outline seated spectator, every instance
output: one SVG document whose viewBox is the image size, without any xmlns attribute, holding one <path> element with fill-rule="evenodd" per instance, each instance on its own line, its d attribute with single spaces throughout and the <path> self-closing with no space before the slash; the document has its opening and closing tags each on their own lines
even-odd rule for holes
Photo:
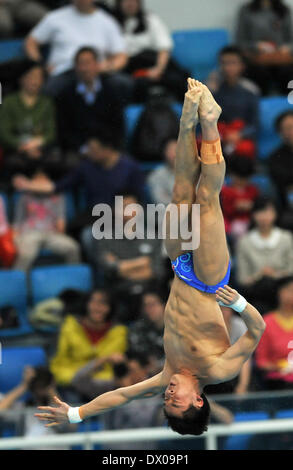
<svg viewBox="0 0 293 470">
<path fill-rule="evenodd" d="M 148 178 L 148 184 L 152 201 L 156 204 L 164 204 L 166 207 L 172 199 L 172 195 L 174 184 L 175 177 L 174 176 L 174 170 L 176 154 L 177 140 L 175 139 L 170 139 L 165 143 L 163 152 L 165 161 L 164 165 L 163 165 L 156 169 L 151 172 Z"/>
<path fill-rule="evenodd" d="M 95 49 L 88 47 L 84 47 L 77 52 L 75 59 L 75 69 L 76 77 L 74 81 L 65 87 L 58 99 L 57 113 L 59 125 L 59 139 L 65 151 L 82 152 L 88 139 L 98 127 L 107 129 L 113 135 L 113 139 L 121 145 L 123 143 L 124 125 L 123 109 L 114 87 L 111 85 L 111 81 L 100 74 L 100 60 L 98 54 Z"/>
<path fill-rule="evenodd" d="M 124 354 L 127 348 L 127 327 L 115 323 L 114 312 L 111 298 L 107 292 L 103 290 L 96 290 L 91 294 L 86 307 L 86 311 L 83 316 L 82 311 L 79 316 L 68 315 L 65 319 L 60 331 L 56 354 L 51 361 L 51 370 L 58 385 L 65 391 L 63 387 L 70 387 L 75 374 L 91 360 L 104 358 L 116 353 Z M 113 379 L 113 368 L 111 363 L 107 361 L 93 377 L 106 380 Z"/>
<path fill-rule="evenodd" d="M 277 190 L 282 216 L 281 223 L 283 227 L 293 230 L 293 168 L 292 164 L 293 160 L 293 111 L 286 111 L 279 116 L 276 121 L 276 129 L 282 140 L 281 146 L 272 153 L 268 161 L 268 165 L 271 178 L 275 185 Z"/>
<path fill-rule="evenodd" d="M 29 384 L 30 398 L 26 401 L 26 406 L 37 408 L 39 406 L 50 406 L 56 404 L 54 398 L 57 394 L 56 386 L 54 378 L 48 367 L 41 366 L 34 369 L 34 375 Z M 57 430 L 51 427 L 45 427 L 41 421 L 37 420 L 33 413 L 26 413 L 25 417 L 23 433 L 24 437 L 30 437 L 52 435 L 58 432 L 73 432 L 76 428 L 76 426 L 71 424 L 63 424 L 61 428 Z M 59 445 L 51 446 L 47 445 L 46 447 L 40 448 L 40 450 L 69 450 L 69 446 Z"/>
<path fill-rule="evenodd" d="M 50 77 L 46 85 L 46 92 L 56 97 L 64 86 L 72 77 L 72 73 L 74 58 L 79 49 L 89 45 L 100 52 L 102 60 L 99 69 L 105 73 L 112 73 L 121 70 L 126 64 L 127 57 L 125 51 L 125 43 L 118 24 L 110 15 L 103 10 L 96 7 L 94 0 L 72 0 L 72 5 L 65 6 L 49 13 L 44 18 L 30 33 L 26 41 L 26 53 L 33 60 L 40 61 L 42 57 L 40 47 L 46 44 L 50 46 L 50 51 L 47 65 Z"/>
<path fill-rule="evenodd" d="M 120 430 L 145 428 L 146 427 L 151 428 L 165 425 L 165 419 L 162 412 L 162 399 L 160 395 L 157 395 L 147 399 L 149 400 L 141 399 L 135 400 L 119 408 L 112 410 L 103 416 L 103 421 L 106 430 Z M 133 443 L 121 443 L 117 442 L 109 443 L 110 448 L 114 450 L 136 450 L 142 448 L 142 443 L 137 443 L 134 438 Z M 148 442 L 143 442 L 143 448 L 144 450 L 148 449 L 153 450 L 158 448 L 158 442 L 149 440 Z M 125 369 L 123 380 L 127 380 L 130 375 L 131 385 L 132 383 L 132 379 L 128 368 Z M 140 379 L 140 381 L 148 379 L 148 376 L 145 372 Z M 124 372 L 121 369 L 120 374 Z"/>
<path fill-rule="evenodd" d="M 237 34 L 237 43 L 244 51 L 249 60 L 248 76 L 258 84 L 264 94 L 267 94 L 272 91 L 272 84 L 283 94 L 287 94 L 288 83 L 292 78 L 292 41 L 293 37 L 291 12 L 288 6 L 281 0 L 252 0 L 241 8 L 238 19 Z"/>
<path fill-rule="evenodd" d="M 21 29 L 29 30 L 37 23 L 41 20 L 48 10 L 42 3 L 42 1 L 20 0 L 1 0 L 0 5 L 0 35 L 2 38 L 13 37 L 18 30 Z"/>
<path fill-rule="evenodd" d="M 164 348 L 163 343 L 164 321 L 165 302 L 163 299 L 161 294 L 155 291 L 146 291 L 142 297 L 142 306 L 141 317 L 129 327 L 129 334 L 128 339 L 129 349 L 135 357 L 136 354 L 143 354 L 147 351 L 149 356 L 152 361 L 152 375 L 156 374 L 163 368 L 164 362 Z"/>
<path fill-rule="evenodd" d="M 225 47 L 220 51 L 219 56 L 219 70 L 213 70 L 210 74 L 207 81 L 207 85 L 212 92 L 216 93 L 224 82 L 230 79 L 230 81 L 233 77 L 235 81 L 238 76 L 238 83 L 243 87 L 250 91 L 257 96 L 260 95 L 260 90 L 258 86 L 252 81 L 245 77 L 246 65 L 246 61 L 242 51 L 238 46 L 231 45 Z"/>
<path fill-rule="evenodd" d="M 227 157 L 233 154 L 255 157 L 255 140 L 257 136 L 258 126 L 259 100 L 257 95 L 251 89 L 243 79 L 245 65 L 243 57 L 240 50 L 233 46 L 228 46 L 221 51 L 220 55 L 220 59 L 222 78 L 220 85 L 215 93 L 215 98 L 223 110 L 219 122 L 219 129 L 222 140 L 224 153 Z"/>
<path fill-rule="evenodd" d="M 63 425 L 57 430 L 51 427 L 45 427 L 44 424 L 36 419 L 33 412 L 25 412 L 27 407 L 34 407 L 36 412 L 38 406 L 46 406 L 55 404 L 54 397 L 57 393 L 54 379 L 47 367 L 41 366 L 34 368 L 28 366 L 24 369 L 22 382 L 16 387 L 5 395 L 0 398 L 0 410 L 5 410 L 12 409 L 19 412 L 18 416 L 8 419 L 17 425 L 17 430 L 21 429 L 21 434 L 25 437 L 46 436 L 52 435 L 58 432 L 66 432 L 75 430 L 75 425 Z M 68 450 L 68 447 L 62 446 L 49 446 L 37 448 L 41 450 Z M 28 398 L 24 401 L 16 401 L 26 396 L 24 395 L 29 392 Z"/>
<path fill-rule="evenodd" d="M 21 398 L 28 392 L 30 383 L 32 379 L 35 375 L 35 372 L 33 368 L 28 365 L 23 371 L 22 381 L 15 387 L 4 395 L 0 393 L 0 411 L 8 410 L 14 407 L 17 401 Z"/>
<path fill-rule="evenodd" d="M 114 15 L 120 24 L 124 33 L 129 60 L 126 71 L 136 79 L 136 89 L 134 98 L 134 102 L 143 101 L 147 98 L 147 92 L 151 87 L 159 85 L 167 89 L 177 101 L 182 101 L 186 90 L 186 84 L 187 74 L 172 60 L 171 55 L 173 44 L 172 38 L 166 26 L 163 22 L 155 13 L 145 10 L 143 0 L 116 0 L 115 3 Z"/>
<path fill-rule="evenodd" d="M 274 203 L 268 199 L 261 197 L 255 202 L 252 213 L 254 228 L 241 238 L 237 247 L 236 265 L 237 269 L 237 279 L 252 304 L 259 308 L 261 312 L 267 311 L 272 305 L 274 301 L 274 290 L 278 279 L 293 274 L 293 241 L 292 234 L 285 230 L 276 227 L 277 214 Z"/>
<path fill-rule="evenodd" d="M 121 153 L 111 135 L 104 132 L 96 135 L 88 139 L 87 153 L 85 157 L 75 169 L 57 183 L 50 180 L 44 181 L 32 181 L 23 177 L 16 177 L 14 180 L 15 189 L 19 190 L 35 192 L 40 192 L 46 194 L 54 192 L 58 193 L 73 189 L 82 186 L 85 193 L 86 203 L 87 209 L 77 214 L 76 218 L 72 221 L 68 230 L 76 236 L 83 230 L 83 244 L 90 260 L 92 256 L 93 244 L 94 240 L 92 236 L 92 209 L 97 204 L 103 203 L 112 206 L 115 195 L 128 191 L 135 193 L 142 199 L 144 198 L 144 179 L 143 174 L 136 162 L 126 155 Z"/>
<path fill-rule="evenodd" d="M 214 393 L 218 394 L 227 393 L 234 393 L 238 395 L 242 395 L 248 392 L 251 378 L 251 360 L 249 359 L 244 363 L 238 376 L 231 380 L 222 384 L 213 385 L 207 387 L 207 393 Z M 231 308 L 227 307 L 221 307 L 222 312 L 223 316 L 228 332 L 230 340 L 231 345 L 235 344 L 238 339 L 247 331 L 246 325 L 240 316 L 236 314 Z"/>
<path fill-rule="evenodd" d="M 57 254 L 64 258 L 66 263 L 71 264 L 78 264 L 80 261 L 80 252 L 78 243 L 65 234 L 66 229 L 65 210 L 65 205 L 63 197 L 58 195 L 23 194 L 19 199 L 17 203 L 15 212 L 14 229 L 15 239 L 18 253 L 14 268 L 26 271 L 30 268 L 43 248 L 49 249 L 52 253 Z M 47 179 L 45 174 L 41 172 L 37 172 L 32 181 L 41 184 L 43 180 Z"/>
<path fill-rule="evenodd" d="M 265 315 L 264 318 L 266 324 L 266 328 L 256 351 L 255 357 L 257 367 L 262 371 L 264 380 L 264 388 L 267 390 L 272 390 L 293 389 L 293 363 L 288 361 L 288 357 L 292 348 L 293 326 L 293 276 L 279 280 L 278 291 L 278 304 L 275 310 Z"/>
<path fill-rule="evenodd" d="M 86 400 L 89 401 L 106 392 L 122 387 L 133 385 L 143 380 L 150 375 L 149 370 L 149 362 L 146 356 L 146 350 L 143 355 L 137 355 L 133 356 L 126 353 L 126 355 L 116 354 L 93 360 L 77 371 L 72 381 L 72 385 L 77 392 Z M 102 380 L 93 376 L 103 367 L 105 363 L 110 363 L 113 367 L 113 379 Z"/>
<path fill-rule="evenodd" d="M 123 231 L 119 237 L 115 237 L 115 233 L 101 232 L 98 233 L 100 227 L 93 227 L 94 234 L 96 239 L 96 248 L 92 252 L 95 257 L 98 269 L 102 269 L 105 277 L 106 285 L 110 285 L 113 290 L 115 297 L 120 300 L 125 312 L 120 312 L 124 321 L 128 322 L 137 318 L 140 298 L 140 296 L 147 287 L 154 282 L 159 286 L 164 274 L 164 267 L 162 261 L 162 252 L 160 239 L 147 237 L 147 233 L 144 229 L 144 223 L 141 205 L 132 210 L 131 205 L 139 202 L 135 194 L 123 194 L 123 200 L 122 207 L 117 206 L 114 216 L 116 221 L 121 221 Z"/>
<path fill-rule="evenodd" d="M 224 185 L 221 194 L 221 201 L 227 234 L 231 237 L 232 243 L 246 232 L 249 226 L 251 218 L 251 212 L 253 205 L 259 194 L 258 188 L 250 182 L 251 177 L 254 171 L 254 163 L 248 158 L 234 156 L 230 162 L 229 168 L 231 175 L 231 182 Z"/>
<path fill-rule="evenodd" d="M 42 68 L 34 62 L 27 61 L 22 64 L 22 71 L 20 81 L 20 87 L 18 91 L 5 97 L 0 110 L 1 114 L 0 129 L 0 143 L 4 150 L 4 165 L 9 175 L 19 172 L 30 174 L 33 172 L 40 161 L 54 167 L 58 164 L 50 151 L 56 138 L 56 131 L 55 112 L 53 104 L 50 98 L 42 95 L 41 90 L 44 79 L 44 72 Z"/>
</svg>

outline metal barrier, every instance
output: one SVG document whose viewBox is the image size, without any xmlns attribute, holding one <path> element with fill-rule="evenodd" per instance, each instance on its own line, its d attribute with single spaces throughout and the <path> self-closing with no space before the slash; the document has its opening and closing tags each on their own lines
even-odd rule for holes
<svg viewBox="0 0 293 470">
<path fill-rule="evenodd" d="M 20 437 L 0 439 L 0 450 L 20 449 L 24 449 L 28 448 L 37 450 L 39 447 L 67 445 L 70 446 L 79 445 L 83 446 L 84 450 L 92 450 L 95 444 L 103 444 L 119 442 L 135 442 L 190 439 L 196 439 L 201 438 L 205 439 L 205 446 L 206 450 L 217 450 L 217 438 L 220 436 L 226 436 L 238 434 L 267 434 L 271 433 L 293 431 L 293 419 L 277 419 L 264 421 L 235 423 L 228 425 L 210 425 L 207 433 L 201 436 L 182 436 L 166 428 L 152 428 L 125 430 L 94 432 L 59 434 L 48 436 L 30 438 Z"/>
</svg>

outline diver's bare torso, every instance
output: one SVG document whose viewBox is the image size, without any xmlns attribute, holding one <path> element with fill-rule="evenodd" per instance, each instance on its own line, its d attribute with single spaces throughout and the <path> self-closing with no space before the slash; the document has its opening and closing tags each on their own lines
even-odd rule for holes
<svg viewBox="0 0 293 470">
<path fill-rule="evenodd" d="M 214 379 L 209 372 L 221 355 L 230 347 L 230 343 L 228 333 L 221 310 L 213 295 L 204 293 L 186 284 L 176 276 L 175 277 L 165 311 L 165 322 L 164 343 L 166 358 L 166 362 L 171 373 L 177 373 L 183 369 L 188 370 L 199 378 L 208 383 L 213 383 Z"/>
</svg>

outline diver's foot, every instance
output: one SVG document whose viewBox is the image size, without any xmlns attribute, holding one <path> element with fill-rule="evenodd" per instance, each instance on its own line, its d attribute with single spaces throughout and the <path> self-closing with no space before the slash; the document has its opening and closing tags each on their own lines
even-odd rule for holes
<svg viewBox="0 0 293 470">
<path fill-rule="evenodd" d="M 181 126 L 190 129 L 195 128 L 199 120 L 199 116 L 198 112 L 201 99 L 203 92 L 203 90 L 198 81 L 190 78 L 188 80 L 188 91 L 186 92 L 184 102 L 181 119 Z"/>
<path fill-rule="evenodd" d="M 202 88 L 202 93 L 198 111 L 201 124 L 209 124 L 217 122 L 222 112 L 222 108 L 218 104 L 210 91 L 207 86 L 199 82 L 199 86 Z"/>
</svg>

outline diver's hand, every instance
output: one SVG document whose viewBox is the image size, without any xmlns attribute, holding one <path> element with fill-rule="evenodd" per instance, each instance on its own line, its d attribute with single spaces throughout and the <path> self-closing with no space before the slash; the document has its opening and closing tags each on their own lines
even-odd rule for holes
<svg viewBox="0 0 293 470">
<path fill-rule="evenodd" d="M 48 421 L 50 422 L 44 426 L 50 427 L 69 423 L 68 415 L 69 405 L 64 402 L 60 400 L 55 395 L 54 400 L 57 406 L 58 407 L 43 406 L 39 406 L 38 409 L 43 410 L 43 413 L 36 413 L 35 415 L 39 420 L 44 421 Z"/>
<path fill-rule="evenodd" d="M 227 285 L 226 285 L 222 288 L 221 286 L 216 292 L 216 298 L 217 302 L 224 306 L 228 307 L 233 304 L 238 300 L 240 296 L 238 292 Z"/>
</svg>

